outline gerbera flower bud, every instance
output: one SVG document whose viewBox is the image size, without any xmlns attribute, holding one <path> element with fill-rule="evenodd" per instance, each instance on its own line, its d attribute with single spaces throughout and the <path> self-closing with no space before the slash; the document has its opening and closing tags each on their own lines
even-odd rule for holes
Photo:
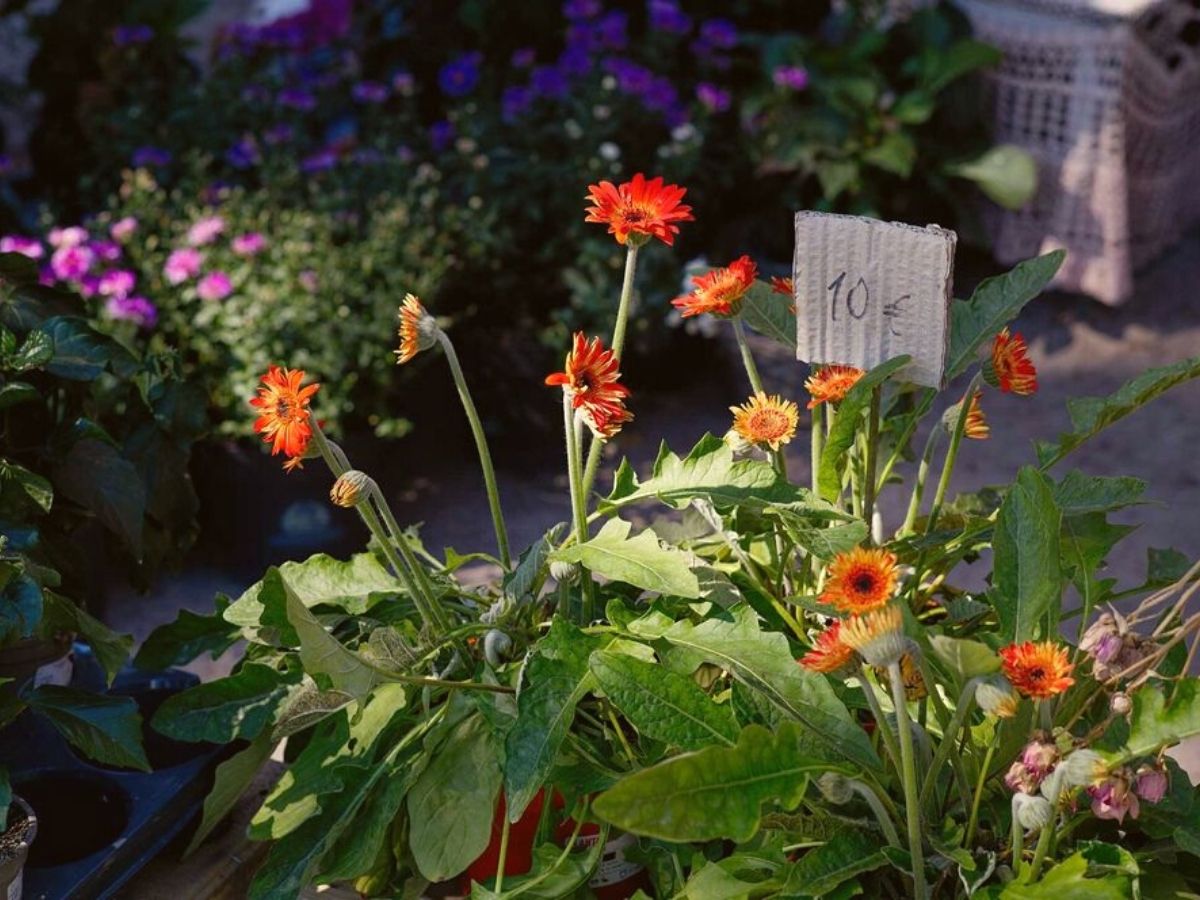
<svg viewBox="0 0 1200 900">
<path fill-rule="evenodd" d="M 585 221 L 609 225 L 608 231 L 622 245 L 640 246 L 654 237 L 671 246 L 679 229 L 676 223 L 692 221 L 691 207 L 680 203 L 687 190 L 676 185 L 666 185 L 660 176 L 648 181 L 642 173 L 636 173 L 630 181 L 617 186 L 607 181 L 589 186 L 587 199 L 594 205 L 587 208 Z"/>
<path fill-rule="evenodd" d="M 345 508 L 353 508 L 366 500 L 371 492 L 375 487 L 375 482 L 364 472 L 352 469 L 345 472 L 336 479 L 330 491 L 330 500 L 334 505 Z"/>
<path fill-rule="evenodd" d="M 620 383 L 619 360 L 612 351 L 604 348 L 599 338 L 594 338 L 589 342 L 582 332 L 574 334 L 574 345 L 566 358 L 564 371 L 551 374 L 544 380 L 547 385 L 560 387 L 572 397 L 572 405 L 597 437 L 609 438 L 615 435 L 625 423 L 634 418 L 623 405 L 630 390 Z"/>
<path fill-rule="evenodd" d="M 559 560 L 554 560 L 550 562 L 549 571 L 554 580 L 559 583 L 571 583 L 579 573 L 579 565 Z"/>
<path fill-rule="evenodd" d="M 817 635 L 814 648 L 798 661 L 800 665 L 811 671 L 826 673 L 832 673 L 847 667 L 854 662 L 854 649 L 843 642 L 840 635 L 842 624 L 840 620 L 835 620 L 823 631 Z"/>
<path fill-rule="evenodd" d="M 1021 694 L 1028 697 L 1043 699 L 1059 694 L 1074 684 L 1074 679 L 1069 676 L 1074 667 L 1068 660 L 1066 647 L 1051 641 L 1037 643 L 1028 641 L 1018 644 L 1012 644 L 1000 650 L 1003 673 Z"/>
<path fill-rule="evenodd" d="M 1108 777 L 1099 783 L 1091 785 L 1087 790 L 1092 801 L 1091 806 L 1093 814 L 1098 818 L 1122 822 L 1127 813 L 1134 819 L 1139 817 L 1140 807 L 1138 797 L 1133 788 L 1133 773 L 1126 767 L 1122 767 L 1110 773 Z"/>
<path fill-rule="evenodd" d="M 307 374 L 303 371 L 271 366 L 266 374 L 262 376 L 257 396 L 249 401 L 260 413 L 254 424 L 254 432 L 262 434 L 264 442 L 272 445 L 271 455 L 282 453 L 289 458 L 284 466 L 286 472 L 301 467 L 313 434 L 310 422 L 309 400 L 320 388 L 319 383 L 302 386 Z"/>
<path fill-rule="evenodd" d="M 831 803 L 839 806 L 850 802 L 854 795 L 854 791 L 850 779 L 836 772 L 826 772 L 817 778 L 816 783 L 823 797 Z"/>
<path fill-rule="evenodd" d="M 1024 793 L 1014 795 L 1013 806 L 1014 812 L 1020 825 L 1028 832 L 1036 832 L 1049 825 L 1054 818 L 1054 810 L 1052 804 L 1043 797 Z"/>
<path fill-rule="evenodd" d="M 995 675 L 981 682 L 976 688 L 975 699 L 985 714 L 1000 718 L 1010 718 L 1016 714 L 1021 698 L 1007 678 L 1001 675 Z"/>
<path fill-rule="evenodd" d="M 1024 339 L 1020 333 L 1012 334 L 1006 326 L 995 338 L 990 358 L 984 363 L 982 370 L 985 381 L 1004 392 L 1020 395 L 1032 395 L 1038 390 L 1036 367 L 1029 358 L 1027 346 Z"/>
<path fill-rule="evenodd" d="M 819 601 L 833 606 L 843 613 L 861 613 L 880 608 L 891 600 L 899 578 L 896 556 L 886 549 L 860 547 L 836 555 L 829 567 L 825 586 Z"/>
<path fill-rule="evenodd" d="M 822 403 L 839 403 L 865 373 L 862 369 L 841 365 L 831 365 L 822 367 L 811 374 L 804 384 L 811 397 L 806 407 L 811 410 Z"/>
<path fill-rule="evenodd" d="M 737 314 L 746 292 L 753 286 L 757 273 L 757 266 L 748 256 L 744 255 L 725 267 L 716 268 L 704 274 L 692 278 L 693 292 L 672 300 L 672 305 L 680 311 L 681 317 L 686 318 L 706 313 L 726 319 Z"/>
<path fill-rule="evenodd" d="M 407 363 L 419 353 L 432 347 L 437 341 L 440 329 L 434 317 L 427 312 L 417 297 L 409 292 L 398 310 L 400 325 L 398 332 L 400 344 L 395 353 L 397 357 L 397 364 Z"/>
<path fill-rule="evenodd" d="M 1138 768 L 1135 777 L 1134 790 L 1141 799 L 1152 804 L 1157 804 L 1164 798 L 1169 786 L 1169 779 L 1164 767 L 1160 764 L 1144 764 Z"/>
<path fill-rule="evenodd" d="M 971 398 L 963 433 L 968 439 L 983 440 L 990 438 L 990 427 L 981 407 L 982 390 L 976 390 Z M 949 409 L 943 417 L 942 423 L 947 433 L 953 433 L 957 425 L 958 418 L 961 414 L 962 401 Z"/>
<path fill-rule="evenodd" d="M 1069 786 L 1078 787 L 1092 784 L 1106 777 L 1108 773 L 1108 766 L 1098 752 L 1087 749 L 1079 749 L 1066 756 L 1061 764 L 1065 781 Z"/>
<path fill-rule="evenodd" d="M 782 399 L 779 395 L 768 395 L 759 391 L 740 407 L 729 407 L 734 416 L 733 429 L 746 443 L 768 448 L 773 451 L 790 442 L 796 431 L 799 416 L 797 404 Z"/>
<path fill-rule="evenodd" d="M 841 640 L 859 653 L 870 666 L 885 667 L 899 663 L 903 656 L 910 651 L 910 643 L 902 631 L 903 621 L 900 609 L 895 604 L 860 615 L 854 616 L 844 620 L 841 632 Z"/>
</svg>

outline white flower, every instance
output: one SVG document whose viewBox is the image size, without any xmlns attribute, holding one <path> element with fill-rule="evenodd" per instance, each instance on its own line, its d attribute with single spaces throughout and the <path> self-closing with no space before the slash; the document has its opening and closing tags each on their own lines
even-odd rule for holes
<svg viewBox="0 0 1200 900">
<path fill-rule="evenodd" d="M 606 161 L 613 162 L 619 159 L 621 155 L 621 149 L 615 142 L 607 141 L 599 145 L 598 152 L 601 157 Z"/>
</svg>

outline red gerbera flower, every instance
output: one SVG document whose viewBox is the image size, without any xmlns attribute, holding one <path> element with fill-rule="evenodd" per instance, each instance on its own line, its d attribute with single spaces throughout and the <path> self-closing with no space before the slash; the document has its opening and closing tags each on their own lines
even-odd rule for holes
<svg viewBox="0 0 1200 900">
<path fill-rule="evenodd" d="M 792 277 L 785 277 L 775 276 L 770 278 L 769 283 L 773 293 L 789 296 L 794 296 L 794 285 Z"/>
<path fill-rule="evenodd" d="M 855 367 L 842 365 L 827 365 L 813 372 L 804 383 L 812 398 L 806 407 L 811 410 L 822 403 L 833 403 L 840 402 L 846 394 L 865 374 L 864 370 Z"/>
<path fill-rule="evenodd" d="M 999 650 L 1003 673 L 1020 693 L 1031 698 L 1043 699 L 1059 694 L 1074 684 L 1074 679 L 1070 676 L 1074 666 L 1069 661 L 1066 647 L 1052 641 L 1026 642 L 1010 645 Z"/>
<path fill-rule="evenodd" d="M 841 624 L 840 620 L 835 620 L 817 636 L 815 647 L 798 661 L 800 665 L 811 671 L 827 673 L 836 671 L 848 665 L 854 658 L 854 649 L 842 641 L 840 634 Z"/>
<path fill-rule="evenodd" d="M 694 289 L 691 293 L 677 298 L 671 302 L 684 318 L 707 313 L 722 317 L 735 315 L 743 298 L 753 284 L 757 274 L 757 266 L 748 256 L 744 255 L 725 267 L 716 268 L 702 275 L 691 278 Z"/>
<path fill-rule="evenodd" d="M 594 205 L 587 208 L 585 221 L 606 224 L 618 243 L 639 246 L 655 236 L 669 246 L 673 244 L 674 236 L 679 230 L 677 222 L 694 221 L 690 207 L 680 203 L 687 190 L 676 185 L 665 185 L 661 176 L 647 181 L 642 173 L 638 173 L 629 181 L 616 186 L 606 180 L 589 187 L 588 200 Z"/>
<path fill-rule="evenodd" d="M 313 433 L 310 424 L 309 400 L 321 388 L 318 383 L 302 386 L 307 374 L 302 370 L 293 370 L 272 366 L 262 378 L 257 396 L 248 401 L 261 412 L 254 424 L 254 431 L 263 435 L 264 442 L 272 444 L 272 455 L 283 453 L 289 458 L 284 467 L 287 471 L 300 467 Z"/>
<path fill-rule="evenodd" d="M 616 434 L 624 424 L 634 418 L 624 405 L 625 398 L 629 396 L 629 389 L 620 383 L 619 360 L 612 351 L 604 348 L 599 338 L 594 338 L 589 342 L 581 331 L 574 335 L 573 347 L 566 358 L 564 371 L 551 374 L 544 380 L 547 385 L 560 386 L 571 395 L 573 408 L 579 411 L 591 429 L 599 436 L 609 438 Z"/>
<path fill-rule="evenodd" d="M 1038 389 L 1036 368 L 1029 357 L 1026 342 L 1020 333 L 1011 334 L 1007 326 L 995 338 L 990 359 L 983 365 L 983 375 L 987 382 L 1005 392 L 1024 396 L 1034 394 Z"/>
</svg>

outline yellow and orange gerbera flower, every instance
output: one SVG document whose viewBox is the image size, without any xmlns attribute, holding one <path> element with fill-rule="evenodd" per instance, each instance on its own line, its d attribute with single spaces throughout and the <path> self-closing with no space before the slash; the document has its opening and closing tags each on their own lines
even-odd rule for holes
<svg viewBox="0 0 1200 900">
<path fill-rule="evenodd" d="M 313 433 L 310 424 L 309 400 L 321 388 L 318 383 L 302 386 L 307 374 L 303 371 L 271 366 L 266 374 L 262 376 L 257 396 L 248 401 L 261 413 L 254 424 L 254 431 L 263 435 L 264 442 L 272 445 L 272 456 L 281 453 L 289 457 L 283 468 L 288 471 L 302 466 L 302 461 Z"/>
<path fill-rule="evenodd" d="M 829 673 L 837 671 L 850 664 L 854 657 L 854 649 L 843 642 L 840 637 L 841 621 L 836 619 L 823 631 L 817 635 L 814 648 L 798 661 L 800 665 L 811 671 Z"/>
<path fill-rule="evenodd" d="M 846 394 L 865 374 L 864 370 L 855 367 L 842 365 L 830 365 L 822 367 L 811 374 L 804 384 L 812 398 L 806 407 L 812 409 L 822 403 L 840 402 Z"/>
<path fill-rule="evenodd" d="M 553 373 L 544 380 L 547 385 L 560 386 L 572 397 L 572 407 L 578 411 L 595 434 L 605 438 L 613 437 L 633 416 L 624 406 L 625 398 L 629 396 L 629 390 L 620 381 L 619 360 L 613 352 L 604 348 L 598 336 L 589 342 L 583 332 L 576 332 L 573 346 L 566 358 L 564 371 Z"/>
<path fill-rule="evenodd" d="M 981 406 L 982 390 L 976 390 L 971 398 L 964 429 L 964 434 L 968 439 L 984 440 L 990 438 L 990 427 Z"/>
<path fill-rule="evenodd" d="M 789 296 L 794 296 L 794 283 L 792 277 L 787 277 L 775 276 L 770 278 L 769 283 L 773 293 Z"/>
<path fill-rule="evenodd" d="M 395 353 L 397 357 L 397 364 L 407 363 L 420 352 L 430 348 L 436 340 L 434 332 L 436 328 L 432 318 L 415 295 L 408 293 L 399 310 L 400 327 L 398 333 L 400 344 Z"/>
<path fill-rule="evenodd" d="M 858 614 L 877 609 L 887 604 L 891 599 L 898 581 L 897 558 L 890 551 L 880 548 L 863 548 L 859 547 L 836 555 L 828 567 L 827 578 L 820 600 L 844 613 Z"/>
<path fill-rule="evenodd" d="M 666 185 L 661 177 L 648 180 L 640 173 L 636 173 L 630 181 L 617 186 L 607 181 L 589 186 L 587 199 L 594 205 L 587 208 L 585 221 L 606 224 L 618 243 L 640 246 L 654 236 L 669 246 L 673 244 L 674 236 L 680 231 L 676 223 L 692 221 L 691 207 L 680 203 L 687 190 L 677 185 Z"/>
<path fill-rule="evenodd" d="M 778 396 L 758 392 L 742 406 L 729 407 L 734 416 L 733 430 L 748 443 L 776 450 L 791 441 L 797 428 L 799 416 L 797 405 Z"/>
<path fill-rule="evenodd" d="M 1037 699 L 1043 699 L 1062 693 L 1075 683 L 1071 676 L 1074 666 L 1070 663 L 1066 646 L 1051 641 L 1035 642 L 1028 641 L 1021 643 L 1015 643 L 1000 650 L 1003 674 L 1022 695 Z"/>
<path fill-rule="evenodd" d="M 757 266 L 748 256 L 744 255 L 724 267 L 716 268 L 702 275 L 692 278 L 693 291 L 671 301 L 684 318 L 700 315 L 706 313 L 721 317 L 729 317 L 736 314 L 746 293 L 753 284 L 757 275 Z"/>
<path fill-rule="evenodd" d="M 1034 394 L 1038 389 L 1036 368 L 1029 357 L 1026 342 L 1020 333 L 1011 334 L 1007 326 L 995 337 L 990 359 L 985 362 L 983 369 L 984 378 L 990 384 L 1005 392 L 1024 396 Z"/>
</svg>

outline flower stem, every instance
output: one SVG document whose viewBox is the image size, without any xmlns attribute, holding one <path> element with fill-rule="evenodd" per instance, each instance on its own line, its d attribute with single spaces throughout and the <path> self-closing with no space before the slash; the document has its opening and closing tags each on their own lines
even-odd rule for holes
<svg viewBox="0 0 1200 900">
<path fill-rule="evenodd" d="M 876 496 L 876 475 L 878 451 L 880 416 L 881 388 L 875 387 L 872 392 L 869 412 L 863 493 L 863 517 L 869 529 L 869 534 L 873 532 L 873 519 Z"/>
<path fill-rule="evenodd" d="M 888 673 L 896 715 L 899 738 L 909 848 L 912 861 L 912 873 L 914 884 L 914 896 L 919 900 L 926 900 L 927 896 L 924 868 L 920 809 L 912 731 L 907 707 L 901 670 L 898 661 L 888 665 Z"/>
<path fill-rule="evenodd" d="M 502 894 L 505 872 L 511 825 L 508 815 L 504 814 L 503 818 L 497 870 L 494 885 L 494 893 L 498 896 Z"/>
<path fill-rule="evenodd" d="M 574 411 L 570 395 L 563 391 L 564 431 L 567 446 L 568 470 L 572 510 L 576 540 L 580 543 L 587 541 L 588 529 L 582 486 L 580 480 L 580 450 L 581 424 Z M 594 586 L 589 572 L 581 564 L 580 576 L 583 595 L 582 624 L 590 624 L 594 611 Z"/>
<path fill-rule="evenodd" d="M 810 456 L 811 478 L 811 489 L 814 496 L 819 495 L 819 474 L 821 458 L 823 455 L 825 439 L 824 414 L 825 405 L 819 404 L 811 410 L 811 445 Z"/>
<path fill-rule="evenodd" d="M 971 405 L 971 401 L 978 386 L 980 376 L 976 375 L 965 393 L 950 441 L 926 526 L 925 533 L 930 534 L 934 529 L 944 501 L 964 433 Z"/>
<path fill-rule="evenodd" d="M 868 670 L 865 664 L 860 667 L 860 676 L 863 691 L 875 720 L 877 729 L 881 735 L 885 748 L 897 772 L 901 771 L 901 760 L 896 740 L 885 718 L 873 685 L 870 680 Z"/>
<path fill-rule="evenodd" d="M 1016 879 L 1020 881 L 1023 864 L 1023 853 L 1024 849 L 1023 842 L 1024 830 L 1019 820 L 1017 812 L 1017 794 L 1014 794 L 1012 805 L 1012 832 L 1011 836 L 1012 852 L 1012 869 Z"/>
<path fill-rule="evenodd" d="M 977 780 L 971 807 L 969 819 L 963 846 L 969 851 L 976 832 L 983 791 L 998 742 L 993 740 L 988 745 Z"/>
<path fill-rule="evenodd" d="M 871 809 L 880 825 L 889 844 L 898 848 L 902 846 L 899 836 L 887 812 L 875 791 L 863 782 L 854 779 L 849 782 L 852 789 L 861 796 Z"/>
<path fill-rule="evenodd" d="M 965 684 L 958 701 L 953 718 L 945 729 L 927 773 L 921 791 L 921 805 L 926 804 L 933 792 L 938 772 L 947 761 L 974 703 L 975 690 L 979 682 L 979 678 L 971 678 Z M 929 683 L 928 688 L 931 694 L 936 690 L 936 685 Z"/>
<path fill-rule="evenodd" d="M 451 341 L 445 332 L 438 330 L 438 337 L 451 370 L 458 393 L 470 425 L 478 453 L 484 480 L 500 558 L 504 569 L 512 568 L 507 532 L 500 503 L 496 477 L 485 433 L 458 358 Z"/>
<path fill-rule="evenodd" d="M 754 393 L 764 393 L 764 387 L 747 341 L 743 324 L 740 318 L 735 316 L 731 321 L 746 373 Z"/>
<path fill-rule="evenodd" d="M 941 433 L 941 428 L 934 427 L 930 433 L 918 467 L 912 494 L 904 522 L 899 533 L 900 537 L 912 533 L 921 505 L 934 451 Z"/>
</svg>

